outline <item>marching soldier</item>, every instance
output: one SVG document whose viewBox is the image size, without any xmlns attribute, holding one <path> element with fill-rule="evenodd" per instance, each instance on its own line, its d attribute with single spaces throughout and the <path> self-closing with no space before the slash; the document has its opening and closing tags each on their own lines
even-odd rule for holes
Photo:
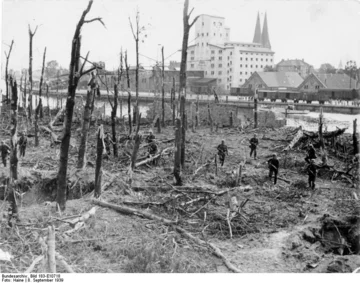
<svg viewBox="0 0 360 283">
<path fill-rule="evenodd" d="M 316 157 L 316 152 L 314 147 L 311 143 L 308 148 L 307 158 L 306 156 L 305 161 L 310 164 L 310 160 L 312 159 L 316 159 L 317 155 Z"/>
<path fill-rule="evenodd" d="M 309 187 L 314 190 L 315 188 L 315 183 L 317 170 L 317 166 L 316 166 L 313 158 L 312 160 L 311 158 L 310 163 L 307 168 L 308 176 Z"/>
<path fill-rule="evenodd" d="M 250 139 L 250 146 L 249 146 L 251 150 L 250 153 L 250 158 L 254 152 L 254 157 L 255 161 L 257 158 L 257 147 L 259 142 L 257 138 L 257 136 L 258 135 L 254 134 L 253 138 Z"/>
<path fill-rule="evenodd" d="M 221 144 L 217 146 L 218 154 L 221 166 L 223 166 L 225 158 L 225 155 L 228 155 L 228 149 L 224 142 L 224 140 L 222 140 Z"/>
<path fill-rule="evenodd" d="M 155 141 L 155 137 L 151 129 L 149 132 L 149 134 L 146 138 L 146 142 L 148 143 L 148 151 L 149 155 L 154 155 L 156 154 L 158 149 L 156 144 Z"/>
<path fill-rule="evenodd" d="M 277 178 L 279 166 L 279 161 L 276 154 L 275 155 L 274 153 L 272 158 L 268 160 L 269 172 L 269 178 L 271 179 L 274 172 L 274 184 L 275 186 L 277 182 Z"/>
<path fill-rule="evenodd" d="M 19 145 L 20 157 L 24 157 L 25 156 L 25 152 L 27 144 L 27 138 L 24 130 L 20 135 L 20 137 L 18 145 Z"/>
<path fill-rule="evenodd" d="M 104 141 L 105 145 L 106 152 L 109 157 L 111 153 L 111 145 L 113 142 L 110 136 L 110 134 L 108 131 L 105 135 Z"/>
<path fill-rule="evenodd" d="M 10 152 L 10 147 L 3 142 L 5 141 L 1 141 L 0 149 L 1 153 L 2 161 L 5 168 L 6 166 L 6 161 L 7 157 Z"/>
</svg>

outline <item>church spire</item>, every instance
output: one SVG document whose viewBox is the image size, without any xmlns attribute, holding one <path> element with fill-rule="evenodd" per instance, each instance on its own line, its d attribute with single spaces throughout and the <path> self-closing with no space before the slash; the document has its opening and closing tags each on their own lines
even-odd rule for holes
<svg viewBox="0 0 360 283">
<path fill-rule="evenodd" d="M 256 25 L 255 30 L 253 41 L 253 43 L 261 43 L 261 32 L 260 19 L 259 12 L 258 12 Z"/>
<path fill-rule="evenodd" d="M 268 31 L 267 19 L 267 15 L 265 12 L 265 16 L 263 26 L 262 34 L 261 39 L 263 47 L 271 49 L 271 45 L 270 43 Z"/>
</svg>

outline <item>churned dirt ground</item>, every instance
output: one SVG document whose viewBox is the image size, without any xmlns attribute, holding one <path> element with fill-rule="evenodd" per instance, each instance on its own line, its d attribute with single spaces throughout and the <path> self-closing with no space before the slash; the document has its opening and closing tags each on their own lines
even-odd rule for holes
<svg viewBox="0 0 360 283">
<path fill-rule="evenodd" d="M 142 165 L 133 172 L 131 188 L 128 184 L 128 167 L 132 144 L 124 142 L 119 148 L 120 156 L 103 160 L 103 189 L 101 201 L 134 208 L 173 220 L 178 220 L 178 225 L 205 242 L 215 244 L 231 264 L 243 272 L 337 272 L 351 272 L 360 265 L 359 255 L 353 255 L 351 244 L 330 246 L 327 242 L 340 242 L 340 238 L 327 239 L 322 229 L 324 218 L 331 216 L 335 218 L 351 215 L 358 204 L 353 199 L 353 194 L 356 190 L 346 179 L 334 178 L 325 172 L 317 180 L 315 192 L 307 187 L 305 151 L 298 147 L 286 153 L 282 150 L 291 140 L 297 129 L 292 128 L 245 130 L 221 128 L 211 133 L 209 127 L 200 127 L 194 134 L 188 129 L 186 140 L 186 164 L 183 172 L 184 190 L 173 187 L 173 154 L 161 157 L 158 165 Z M 19 161 L 19 173 L 24 189 L 20 211 L 20 222 L 12 228 L 7 227 L 6 212 L 7 203 L 1 200 L 0 207 L 2 216 L 0 249 L 9 253 L 13 256 L 11 261 L 2 262 L 1 272 L 24 272 L 42 251 L 38 239 L 46 235 L 49 224 L 56 227 L 56 249 L 76 272 L 230 272 L 223 260 L 215 256 L 207 247 L 195 243 L 184 237 L 173 228 L 158 221 L 146 219 L 138 216 L 121 214 L 112 209 L 94 205 L 91 189 L 94 181 L 95 147 L 95 129 L 93 125 L 90 135 L 88 165 L 82 173 L 75 170 L 79 133 L 74 126 L 73 140 L 70 152 L 69 175 L 72 190 L 66 211 L 60 215 L 56 210 L 55 197 L 59 146 L 50 147 L 49 135 L 43 134 L 40 148 L 35 148 L 30 137 L 26 157 Z M 278 154 L 280 168 L 278 184 L 274 185 L 268 177 L 267 161 L 274 152 Z M 169 126 L 159 134 L 154 131 L 160 150 L 173 146 L 174 128 Z M 232 196 L 243 205 L 241 211 L 232 221 L 232 239 L 226 219 L 227 210 Z M 230 151 L 223 167 L 216 168 L 214 161 L 217 146 L 223 138 Z M 77 229 L 66 221 L 83 214 L 96 206 L 96 212 Z M 255 132 L 259 136 L 258 160 L 249 157 L 249 140 Z M 241 186 L 236 186 L 235 181 L 240 161 L 245 163 L 242 172 Z M 329 155 L 329 163 L 342 168 L 346 164 Z M 139 152 L 139 160 L 146 155 L 146 147 L 143 142 Z M 0 174 L 3 180 L 7 176 L 8 168 L 0 167 Z M 225 190 L 230 191 L 212 199 L 213 194 Z M 150 127 L 144 126 L 140 130 L 145 136 Z M 40 271 L 41 265 L 37 265 L 33 271 Z M 60 264 L 57 271 L 66 272 Z M 333 269 L 328 266 L 340 261 Z M 207 163 L 194 174 L 197 169 Z"/>
</svg>

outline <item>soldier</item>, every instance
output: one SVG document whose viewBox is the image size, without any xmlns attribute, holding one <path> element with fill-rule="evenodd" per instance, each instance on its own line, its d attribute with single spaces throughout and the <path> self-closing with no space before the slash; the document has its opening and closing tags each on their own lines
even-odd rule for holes
<svg viewBox="0 0 360 283">
<path fill-rule="evenodd" d="M 223 166 L 225 158 L 225 155 L 228 155 L 228 149 L 224 142 L 224 140 L 222 140 L 221 144 L 217 147 L 219 158 L 221 166 Z"/>
<path fill-rule="evenodd" d="M 111 153 L 111 144 L 113 143 L 109 132 L 106 132 L 104 140 L 106 152 L 109 157 Z"/>
<path fill-rule="evenodd" d="M 1 141 L 0 149 L 1 153 L 2 161 L 5 168 L 6 166 L 6 159 L 8 155 L 10 152 L 10 147 L 5 144 L 4 141 Z"/>
<path fill-rule="evenodd" d="M 314 146 L 311 143 L 308 147 L 308 153 L 306 158 L 305 159 L 306 162 L 309 163 L 310 163 L 311 158 L 312 159 L 316 159 L 316 154 Z"/>
<path fill-rule="evenodd" d="M 27 144 L 27 139 L 25 131 L 23 131 L 20 135 L 20 137 L 18 145 L 19 145 L 20 157 L 24 157 L 25 156 L 25 152 Z"/>
<path fill-rule="evenodd" d="M 153 133 L 151 129 L 149 132 L 149 134 L 146 138 L 146 142 L 148 143 L 148 149 L 149 155 L 155 155 L 157 152 L 157 146 L 155 142 L 155 135 L 154 137 Z"/>
<path fill-rule="evenodd" d="M 316 166 L 313 158 L 312 160 L 311 158 L 310 163 L 307 168 L 308 176 L 309 187 L 314 190 L 315 188 L 315 183 L 317 170 L 317 166 Z"/>
<path fill-rule="evenodd" d="M 277 182 L 277 178 L 279 166 L 279 161 L 276 154 L 275 155 L 274 153 L 272 158 L 268 160 L 269 172 L 269 176 L 270 180 L 272 177 L 273 172 L 274 174 L 274 184 L 275 186 Z"/>
<path fill-rule="evenodd" d="M 254 158 L 256 161 L 257 157 L 257 146 L 259 142 L 258 141 L 257 136 L 258 135 L 254 134 L 254 137 L 250 139 L 250 146 L 249 146 L 251 149 L 250 154 L 250 158 L 254 152 Z"/>
</svg>

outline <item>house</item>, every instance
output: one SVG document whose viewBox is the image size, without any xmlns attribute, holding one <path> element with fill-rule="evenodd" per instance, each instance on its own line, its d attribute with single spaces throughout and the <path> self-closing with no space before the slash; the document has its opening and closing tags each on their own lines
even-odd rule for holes
<svg viewBox="0 0 360 283">
<path fill-rule="evenodd" d="M 303 82 L 303 78 L 296 72 L 254 72 L 250 77 L 244 84 L 242 88 L 247 88 L 253 91 L 257 88 L 257 89 L 276 90 L 297 91 L 299 86 Z"/>
<path fill-rule="evenodd" d="M 290 59 L 285 60 L 283 59 L 275 66 L 276 71 L 281 72 L 297 72 L 303 78 L 304 78 L 311 74 L 314 70 L 313 66 L 312 66 L 304 61 L 304 59 L 301 60 L 297 59 Z"/>
</svg>

